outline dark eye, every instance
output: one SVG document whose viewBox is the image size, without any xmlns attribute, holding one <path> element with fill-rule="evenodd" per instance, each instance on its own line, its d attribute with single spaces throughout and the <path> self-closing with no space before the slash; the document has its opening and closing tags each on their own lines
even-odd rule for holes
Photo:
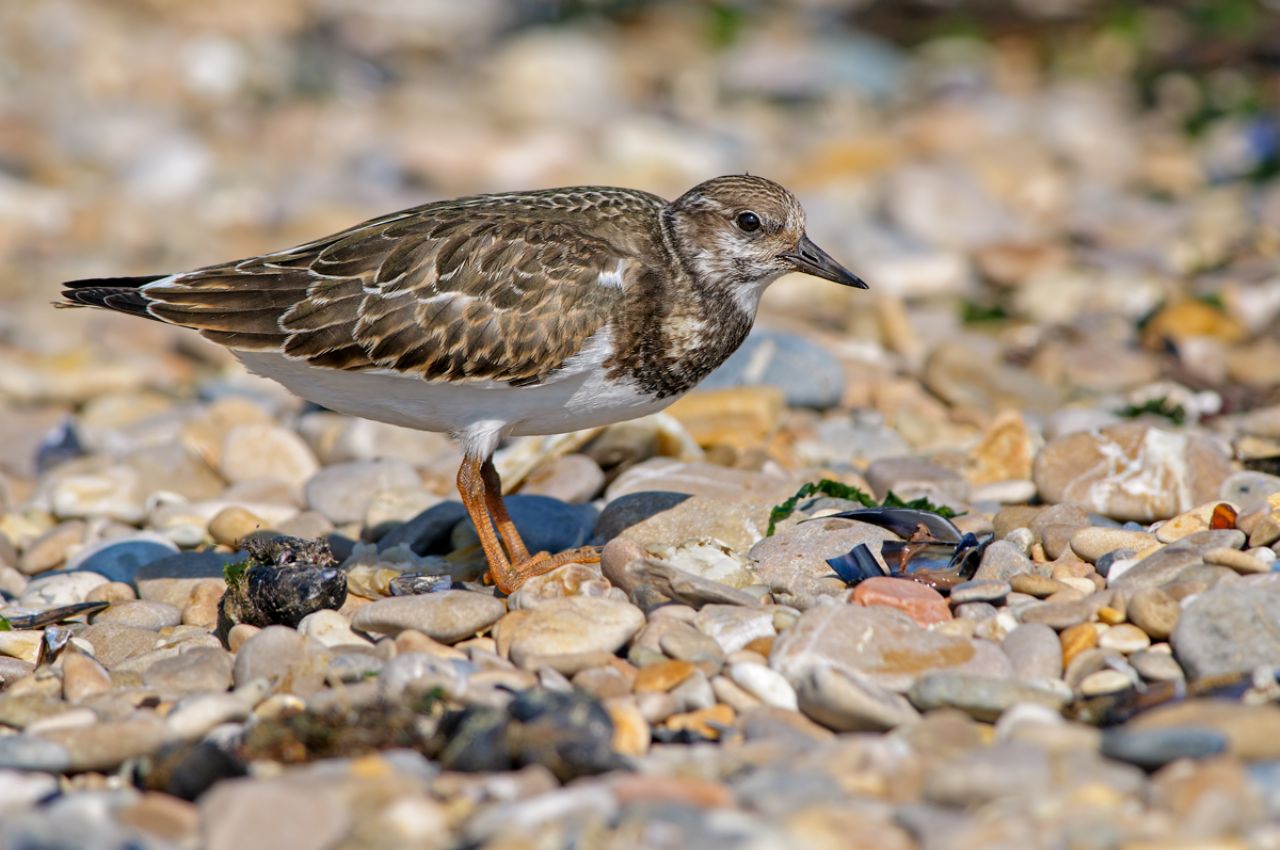
<svg viewBox="0 0 1280 850">
<path fill-rule="evenodd" d="M 758 230 L 761 226 L 761 221 L 759 217 L 756 213 L 749 211 L 745 211 L 738 214 L 736 218 L 736 224 L 742 231 L 751 232 Z"/>
</svg>

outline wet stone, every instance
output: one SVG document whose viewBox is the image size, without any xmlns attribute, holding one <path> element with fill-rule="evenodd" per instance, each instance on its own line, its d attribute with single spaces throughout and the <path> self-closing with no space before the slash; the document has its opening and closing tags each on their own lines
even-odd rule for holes
<svg viewBox="0 0 1280 850">
<path fill-rule="evenodd" d="M 243 568 L 228 567 L 228 590 L 221 603 L 220 617 L 226 621 L 226 628 L 239 623 L 261 626 L 277 624 L 294 627 L 308 614 L 324 608 L 335 609 L 341 607 L 347 596 L 346 574 L 340 570 L 326 542 L 280 537 L 267 539 L 251 538 L 245 541 L 248 557 Z"/>
</svg>

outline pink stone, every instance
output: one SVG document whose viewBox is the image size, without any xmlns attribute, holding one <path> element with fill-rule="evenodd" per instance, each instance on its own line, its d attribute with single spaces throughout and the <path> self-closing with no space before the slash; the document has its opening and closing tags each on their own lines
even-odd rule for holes
<svg viewBox="0 0 1280 850">
<path fill-rule="evenodd" d="M 946 601 L 936 590 L 914 580 L 888 577 L 874 577 L 861 582 L 850 595 L 850 602 L 864 606 L 886 606 L 901 610 L 922 626 L 952 620 L 952 614 Z"/>
</svg>

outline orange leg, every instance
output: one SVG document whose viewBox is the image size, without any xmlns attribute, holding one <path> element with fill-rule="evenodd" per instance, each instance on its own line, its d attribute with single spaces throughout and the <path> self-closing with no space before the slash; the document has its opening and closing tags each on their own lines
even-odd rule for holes
<svg viewBox="0 0 1280 850">
<path fill-rule="evenodd" d="M 542 551 L 531 556 L 513 523 L 502 499 L 500 478 L 490 459 L 482 461 L 466 457 L 458 476 L 458 486 L 465 506 L 474 523 L 489 566 L 489 574 L 499 590 L 508 595 L 515 592 L 527 579 L 547 573 L 567 563 L 595 563 L 601 556 L 596 547 L 583 547 L 552 555 Z"/>
</svg>

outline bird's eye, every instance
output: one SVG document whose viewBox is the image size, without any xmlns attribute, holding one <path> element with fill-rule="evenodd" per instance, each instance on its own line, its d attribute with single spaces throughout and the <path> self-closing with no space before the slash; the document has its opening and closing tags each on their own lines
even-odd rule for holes
<svg viewBox="0 0 1280 850">
<path fill-rule="evenodd" d="M 739 228 L 746 232 L 752 232 L 758 230 L 761 226 L 761 221 L 759 217 L 756 213 L 749 211 L 745 211 L 738 214 L 736 218 L 736 223 Z"/>
</svg>

